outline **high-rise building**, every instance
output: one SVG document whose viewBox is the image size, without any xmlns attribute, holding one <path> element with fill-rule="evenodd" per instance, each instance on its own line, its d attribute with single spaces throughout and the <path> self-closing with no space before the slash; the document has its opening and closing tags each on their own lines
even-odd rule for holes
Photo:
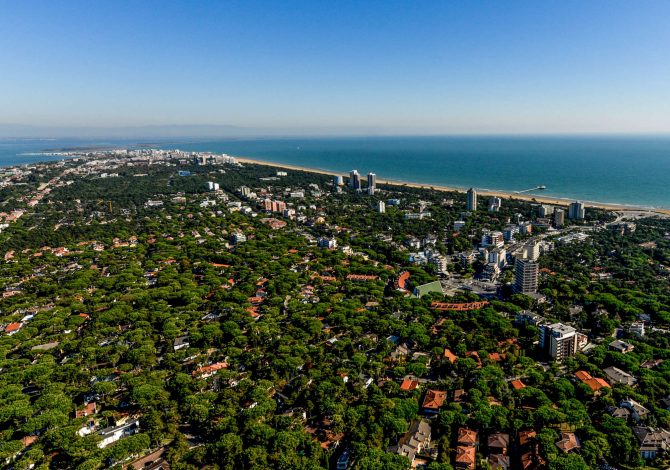
<svg viewBox="0 0 670 470">
<path fill-rule="evenodd" d="M 470 188 L 467 192 L 467 196 L 466 194 L 467 199 L 466 210 L 469 211 L 476 211 L 477 209 L 477 193 L 475 189 L 474 188 Z"/>
<path fill-rule="evenodd" d="M 574 356 L 578 350 L 578 334 L 575 328 L 561 323 L 540 326 L 540 334 L 539 345 L 549 356 L 558 361 L 570 356 Z"/>
<path fill-rule="evenodd" d="M 585 217 L 585 208 L 584 204 L 580 201 L 575 201 L 569 205 L 568 218 L 575 220 L 583 220 Z"/>
<path fill-rule="evenodd" d="M 496 196 L 489 198 L 488 211 L 491 212 L 499 212 L 500 209 L 502 204 L 502 201 L 500 197 L 494 197 Z"/>
<path fill-rule="evenodd" d="M 541 218 L 547 217 L 554 213 L 554 207 L 550 205 L 540 205 L 538 208 L 538 213 L 539 217 L 543 217 Z"/>
<path fill-rule="evenodd" d="M 554 214 L 554 226 L 559 228 L 564 226 L 565 222 L 565 214 L 563 209 L 555 209 Z"/>
<path fill-rule="evenodd" d="M 283 201 L 272 200 L 268 198 L 263 201 L 262 205 L 264 210 L 268 212 L 281 212 L 283 213 L 286 208 L 286 203 Z"/>
<path fill-rule="evenodd" d="M 515 292 L 523 294 L 533 294 L 537 293 L 539 269 L 537 261 L 530 259 L 525 259 L 520 257 L 515 260 L 515 281 L 514 288 Z"/>
<path fill-rule="evenodd" d="M 482 236 L 481 243 L 482 246 L 491 246 L 502 247 L 504 244 L 504 236 L 502 232 L 496 231 L 485 231 Z"/>
<path fill-rule="evenodd" d="M 344 181 L 343 176 L 339 175 L 334 176 L 333 184 L 338 187 L 343 185 L 344 183 Z"/>
<path fill-rule="evenodd" d="M 378 204 L 378 212 L 381 213 L 385 213 L 386 211 L 386 205 L 384 201 L 379 201 Z"/>
<path fill-rule="evenodd" d="M 350 188 L 355 190 L 359 190 L 361 189 L 361 185 L 360 176 L 357 170 L 352 170 L 350 173 L 350 177 L 349 184 Z"/>
<path fill-rule="evenodd" d="M 507 225 L 503 231 L 503 235 L 504 241 L 510 242 L 514 241 L 514 235 L 519 233 L 519 229 L 518 226 L 514 225 Z"/>
<path fill-rule="evenodd" d="M 493 263 L 500 268 L 504 268 L 506 264 L 506 250 L 503 248 L 496 248 L 489 252 L 488 257 L 488 263 Z"/>
<path fill-rule="evenodd" d="M 367 178 L 368 190 L 368 194 L 372 195 L 375 193 L 376 189 L 376 174 L 374 173 L 368 173 Z"/>
<path fill-rule="evenodd" d="M 527 244 L 522 248 L 522 254 L 521 258 L 536 261 L 539 259 L 540 253 L 540 243 L 531 242 Z"/>
</svg>

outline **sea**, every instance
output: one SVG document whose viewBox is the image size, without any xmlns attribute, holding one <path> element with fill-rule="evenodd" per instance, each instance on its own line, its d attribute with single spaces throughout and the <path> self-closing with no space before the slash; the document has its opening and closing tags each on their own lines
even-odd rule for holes
<svg viewBox="0 0 670 470">
<path fill-rule="evenodd" d="M 45 156 L 44 152 L 78 148 L 126 148 L 135 147 L 176 148 L 189 151 L 206 151 L 312 168 L 346 173 L 355 168 L 361 173 L 375 172 L 378 178 L 467 189 L 471 187 L 512 193 L 542 186 L 547 189 L 530 191 L 523 194 L 653 208 L 670 209 L 670 136 L 637 137 L 585 136 L 470 136 L 450 137 L 381 137 L 224 139 L 212 140 L 200 139 L 127 141 L 57 140 L 0 140 L 0 167 L 63 159 L 57 156 Z"/>
</svg>

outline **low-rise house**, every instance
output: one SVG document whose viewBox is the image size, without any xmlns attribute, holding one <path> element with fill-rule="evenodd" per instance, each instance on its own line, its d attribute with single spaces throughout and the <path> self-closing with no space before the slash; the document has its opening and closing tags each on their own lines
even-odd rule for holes
<svg viewBox="0 0 670 470">
<path fill-rule="evenodd" d="M 138 418 L 117 426 L 113 426 L 100 430 L 99 433 L 102 439 L 98 444 L 98 448 L 104 448 L 116 442 L 122 438 L 128 436 L 135 434 L 139 431 L 140 427 Z"/>
<path fill-rule="evenodd" d="M 413 463 L 418 454 L 425 453 L 431 442 L 431 427 L 427 420 L 414 420 L 408 430 L 400 439 L 397 445 L 389 448 L 388 451 L 394 453 L 405 456 Z"/>
<path fill-rule="evenodd" d="M 634 350 L 634 345 L 617 339 L 608 344 L 610 350 L 616 351 L 625 354 Z"/>
<path fill-rule="evenodd" d="M 649 427 L 634 427 L 632 430 L 640 443 L 639 452 L 641 457 L 645 459 L 654 459 L 667 450 L 670 445 L 670 432 L 664 429 L 657 429 Z"/>
<path fill-rule="evenodd" d="M 220 362 L 212 364 L 205 366 L 203 366 L 193 371 L 192 375 L 195 377 L 203 378 L 208 378 L 212 376 L 222 369 L 226 369 L 229 365 L 225 362 Z"/>
<path fill-rule="evenodd" d="M 565 453 L 569 453 L 582 448 L 579 440 L 575 433 L 571 432 L 562 432 L 560 436 L 560 440 L 556 444 L 557 447 Z"/>
<path fill-rule="evenodd" d="M 650 414 L 649 410 L 636 401 L 630 398 L 627 398 L 620 403 L 620 407 L 629 410 L 632 418 L 639 422 L 644 419 Z"/>
<path fill-rule="evenodd" d="M 613 417 L 623 419 L 627 421 L 630 418 L 631 414 L 630 410 L 629 410 L 625 408 L 612 406 L 612 407 L 608 408 L 608 410 Z"/>
<path fill-rule="evenodd" d="M 401 390 L 407 391 L 411 391 L 415 390 L 418 386 L 418 381 L 409 378 L 405 378 L 402 383 L 400 387 Z"/>
<path fill-rule="evenodd" d="M 511 461 L 510 463 L 510 458 L 508 455 L 500 454 L 492 454 L 488 456 L 488 460 L 491 470 L 508 470 L 510 467 Z"/>
<path fill-rule="evenodd" d="M 458 357 L 447 348 L 445 348 L 444 353 L 444 358 L 450 362 L 450 363 L 454 364 L 458 358 Z"/>
<path fill-rule="evenodd" d="M 639 322 L 634 322 L 630 325 L 629 330 L 630 332 L 640 338 L 644 336 L 645 336 L 645 323 L 642 321 L 637 321 Z"/>
<path fill-rule="evenodd" d="M 610 384 L 601 378 L 593 378 L 588 372 L 580 370 L 575 373 L 575 376 L 592 390 L 596 395 L 600 394 L 600 390 L 603 388 L 611 388 Z"/>
<path fill-rule="evenodd" d="M 612 383 L 616 383 L 631 386 L 637 383 L 637 379 L 636 379 L 630 374 L 616 367 L 609 367 L 603 370 L 603 371 L 608 378 Z"/>
<path fill-rule="evenodd" d="M 517 380 L 512 380 L 511 383 L 512 387 L 516 390 L 521 390 L 525 388 L 527 386 L 519 379 L 515 379 Z"/>
<path fill-rule="evenodd" d="M 22 327 L 22 323 L 14 322 L 10 323 L 6 326 L 4 331 L 10 336 L 18 332 Z"/>
<path fill-rule="evenodd" d="M 85 405 L 83 409 L 76 410 L 75 415 L 76 418 L 80 418 L 85 417 L 96 414 L 97 410 L 97 404 L 94 402 L 90 402 Z"/>
<path fill-rule="evenodd" d="M 51 342 L 43 344 L 34 346 L 30 349 L 33 351 L 47 351 L 57 347 L 59 344 L 59 342 Z"/>
<path fill-rule="evenodd" d="M 488 443 L 488 448 L 491 453 L 502 454 L 506 454 L 509 446 L 510 439 L 509 434 L 503 433 L 496 433 L 489 435 L 487 445 Z"/>
<path fill-rule="evenodd" d="M 393 361 L 397 361 L 405 358 L 409 355 L 410 351 L 409 347 L 405 344 L 404 344 L 397 346 L 390 356 Z"/>
<path fill-rule="evenodd" d="M 374 281 L 378 279 L 379 279 L 379 277 L 375 275 L 354 274 L 350 274 L 346 276 L 346 280 L 357 282 L 361 282 Z"/>
<path fill-rule="evenodd" d="M 173 351 L 177 351 L 181 349 L 187 348 L 191 345 L 190 344 L 188 336 L 183 336 L 175 338 L 173 346 Z"/>
<path fill-rule="evenodd" d="M 474 470 L 476 467 L 476 451 L 474 447 L 464 446 L 459 445 L 456 449 L 455 466 L 456 468 Z"/>
<path fill-rule="evenodd" d="M 132 462 L 127 468 L 127 470 L 133 469 L 134 470 L 170 470 L 170 466 L 166 460 L 166 447 L 160 447 L 160 448 Z"/>
<path fill-rule="evenodd" d="M 476 465 L 476 447 L 478 440 L 477 432 L 466 428 L 460 428 L 458 432 L 458 436 L 456 452 L 455 465 L 458 468 L 474 470 Z"/>
<path fill-rule="evenodd" d="M 476 431 L 470 429 L 464 428 L 459 428 L 458 435 L 458 443 L 462 445 L 472 446 L 476 446 L 478 442 L 478 435 Z"/>
<path fill-rule="evenodd" d="M 423 409 L 425 413 L 438 413 L 440 408 L 444 405 L 447 397 L 447 391 L 428 390 L 424 399 L 423 404 Z"/>
<path fill-rule="evenodd" d="M 650 369 L 654 368 L 663 363 L 663 359 L 651 359 L 653 360 L 648 360 L 643 362 L 640 366 L 641 368 Z"/>
</svg>

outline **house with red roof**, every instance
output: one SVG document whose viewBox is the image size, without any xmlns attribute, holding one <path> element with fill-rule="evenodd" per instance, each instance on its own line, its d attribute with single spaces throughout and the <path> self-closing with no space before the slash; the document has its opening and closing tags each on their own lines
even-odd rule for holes
<svg viewBox="0 0 670 470">
<path fill-rule="evenodd" d="M 222 369 L 226 369 L 229 365 L 225 362 L 220 362 L 201 367 L 193 371 L 192 376 L 202 378 L 207 378 L 212 376 Z"/>
<path fill-rule="evenodd" d="M 458 358 L 458 357 L 447 348 L 445 348 L 444 353 L 444 358 L 447 359 L 450 363 L 454 364 Z"/>
<path fill-rule="evenodd" d="M 477 432 L 473 430 L 465 428 L 460 428 L 458 432 L 458 445 L 456 449 L 455 467 L 465 469 L 474 470 L 476 466 L 476 448 L 478 440 Z"/>
<path fill-rule="evenodd" d="M 415 390 L 418 386 L 418 381 L 410 379 L 411 378 L 405 378 L 402 383 L 400 387 L 401 390 L 407 391 L 411 391 Z"/>
<path fill-rule="evenodd" d="M 22 327 L 22 323 L 14 322 L 8 324 L 5 328 L 5 332 L 9 334 L 7 335 L 12 335 L 19 331 Z"/>
<path fill-rule="evenodd" d="M 90 402 L 82 409 L 76 410 L 75 415 L 76 418 L 80 418 L 88 416 L 93 415 L 97 412 L 97 406 L 95 402 Z"/>
<path fill-rule="evenodd" d="M 571 432 L 562 432 L 560 436 L 560 440 L 556 444 L 557 447 L 565 453 L 568 453 L 577 450 L 581 448 L 580 442 L 575 433 Z"/>
<path fill-rule="evenodd" d="M 456 450 L 455 465 L 456 468 L 474 470 L 476 467 L 476 451 L 474 447 L 466 446 L 457 446 Z"/>
<path fill-rule="evenodd" d="M 519 379 L 516 379 L 511 382 L 512 387 L 516 390 L 521 390 L 527 386 Z"/>
<path fill-rule="evenodd" d="M 424 412 L 429 413 L 438 413 L 440 408 L 444 405 L 447 397 L 447 391 L 428 390 L 424 399 L 423 404 L 423 408 Z"/>
<path fill-rule="evenodd" d="M 600 394 L 600 390 L 604 388 L 611 388 L 610 384 L 602 378 L 593 378 L 587 371 L 580 370 L 575 373 L 576 377 L 585 384 L 596 394 Z"/>
</svg>

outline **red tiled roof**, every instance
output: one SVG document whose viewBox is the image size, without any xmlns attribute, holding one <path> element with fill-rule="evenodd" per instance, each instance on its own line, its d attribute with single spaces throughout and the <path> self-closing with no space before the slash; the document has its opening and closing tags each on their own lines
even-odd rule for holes
<svg viewBox="0 0 670 470">
<path fill-rule="evenodd" d="M 405 378 L 400 386 L 401 390 L 411 391 L 416 389 L 418 385 L 418 381 L 407 378 Z"/>
<path fill-rule="evenodd" d="M 458 446 L 456 449 L 456 457 L 455 461 L 457 464 L 466 466 L 466 468 L 471 469 L 475 469 L 476 459 L 476 455 L 475 448 L 470 446 Z"/>
<path fill-rule="evenodd" d="M 451 352 L 448 348 L 445 348 L 444 353 L 444 357 L 452 363 L 452 364 L 455 363 L 458 358 L 458 356 L 457 356 Z"/>
<path fill-rule="evenodd" d="M 91 402 L 86 405 L 83 409 L 77 410 L 75 415 L 77 419 L 78 418 L 84 417 L 95 414 L 97 410 L 97 407 L 95 402 Z"/>
<path fill-rule="evenodd" d="M 225 362 L 219 362 L 213 364 L 201 367 L 196 370 L 191 374 L 194 376 L 203 375 L 213 373 L 219 370 L 227 368 L 228 364 Z"/>
<path fill-rule="evenodd" d="M 20 440 L 25 447 L 27 447 L 29 446 L 38 440 L 38 437 L 36 436 L 25 436 Z"/>
<path fill-rule="evenodd" d="M 603 388 L 607 388 L 611 387 L 610 384 L 603 379 L 599 378 L 593 378 L 588 372 L 580 370 L 575 373 L 575 376 L 589 387 L 592 391 L 596 392 Z"/>
<path fill-rule="evenodd" d="M 14 322 L 9 324 L 8 324 L 6 328 L 5 329 L 6 332 L 13 332 L 17 331 L 21 329 L 22 325 L 21 323 Z"/>
<path fill-rule="evenodd" d="M 581 447 L 578 439 L 575 433 L 569 432 L 562 432 L 561 435 L 561 439 L 556 444 L 559 449 L 566 453 Z"/>
<path fill-rule="evenodd" d="M 477 444 L 477 432 L 473 430 L 465 428 L 459 428 L 458 435 L 458 443 L 463 445 L 474 446 Z"/>
<path fill-rule="evenodd" d="M 491 352 L 493 353 L 489 353 L 488 357 L 491 361 L 498 362 L 502 360 L 506 356 L 503 354 L 502 356 L 501 354 L 496 352 Z"/>
<path fill-rule="evenodd" d="M 379 276 L 373 275 L 354 274 L 350 274 L 345 277 L 349 280 L 356 281 L 366 281 L 377 280 Z"/>
<path fill-rule="evenodd" d="M 526 387 L 526 385 L 520 380 L 513 380 L 511 383 L 511 384 L 515 390 L 520 390 Z"/>
<path fill-rule="evenodd" d="M 423 403 L 423 407 L 433 410 L 437 410 L 443 405 L 446 400 L 447 396 L 447 391 L 428 390 Z"/>
</svg>

